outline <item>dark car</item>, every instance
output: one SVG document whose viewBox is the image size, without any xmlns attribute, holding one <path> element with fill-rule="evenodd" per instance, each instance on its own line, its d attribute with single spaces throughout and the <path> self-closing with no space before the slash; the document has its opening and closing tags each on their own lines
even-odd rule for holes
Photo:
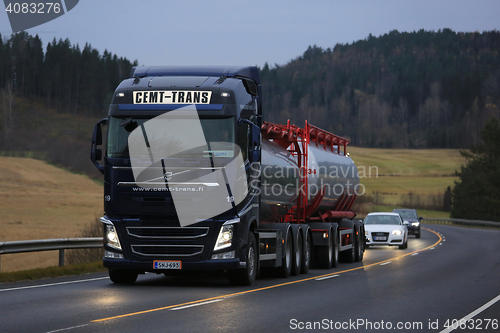
<svg viewBox="0 0 500 333">
<path fill-rule="evenodd" d="M 418 217 L 417 213 L 415 209 L 394 209 L 393 212 L 399 213 L 403 219 L 403 220 L 408 222 L 408 234 L 410 235 L 414 235 L 417 237 L 415 238 L 420 238 L 421 233 L 420 232 L 420 223 L 422 219 L 422 217 Z"/>
</svg>

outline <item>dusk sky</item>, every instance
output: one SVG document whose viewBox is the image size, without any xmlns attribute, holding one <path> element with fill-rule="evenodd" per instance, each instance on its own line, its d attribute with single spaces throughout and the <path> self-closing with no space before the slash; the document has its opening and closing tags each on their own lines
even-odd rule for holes
<svg viewBox="0 0 500 333">
<path fill-rule="evenodd" d="M 369 34 L 379 36 L 394 30 L 402 31 L 437 30 L 445 28 L 466 32 L 500 29 L 500 0 L 353 0 L 345 1 L 323 0 L 308 1 L 288 0 L 245 1 L 229 0 L 190 0 L 182 1 L 160 0 L 81 0 L 74 9 L 54 20 L 26 31 L 33 35 L 38 34 L 45 45 L 54 38 L 69 39 L 72 44 L 78 43 L 81 48 L 88 42 L 102 53 L 105 49 L 129 60 L 138 60 L 141 65 L 255 65 L 262 66 L 266 63 L 282 65 L 299 56 L 311 45 L 332 49 L 337 43 L 349 43 L 366 38 Z M 12 32 L 6 12 L 2 11 L 0 15 L 0 32 L 4 38 L 9 37 Z"/>
</svg>

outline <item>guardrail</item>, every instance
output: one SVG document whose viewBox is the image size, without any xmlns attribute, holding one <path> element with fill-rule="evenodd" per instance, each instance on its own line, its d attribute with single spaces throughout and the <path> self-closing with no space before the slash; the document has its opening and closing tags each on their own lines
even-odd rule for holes
<svg viewBox="0 0 500 333">
<path fill-rule="evenodd" d="M 443 224 L 474 227 L 491 228 L 500 228 L 500 222 L 484 221 L 478 220 L 456 219 L 431 218 L 424 218 L 423 223 L 439 224 Z"/>
<path fill-rule="evenodd" d="M 103 246 L 103 237 L 96 237 L 94 238 L 73 238 L 51 239 L 16 241 L 0 242 L 0 259 L 2 254 L 10 254 L 31 252 L 48 251 L 59 250 L 59 266 L 64 266 L 64 250 L 69 249 L 98 248 Z"/>
<path fill-rule="evenodd" d="M 51 239 L 16 241 L 0 242 L 0 259 L 2 254 L 8 254 L 32 252 L 47 251 L 59 250 L 59 266 L 64 266 L 64 250 L 69 249 L 98 248 L 103 246 L 103 237 L 96 237 L 94 238 L 73 238 Z M 430 218 L 424 218 L 424 223 L 466 226 L 489 228 L 500 228 L 500 222 L 496 222 L 476 220 L 456 219 Z"/>
</svg>

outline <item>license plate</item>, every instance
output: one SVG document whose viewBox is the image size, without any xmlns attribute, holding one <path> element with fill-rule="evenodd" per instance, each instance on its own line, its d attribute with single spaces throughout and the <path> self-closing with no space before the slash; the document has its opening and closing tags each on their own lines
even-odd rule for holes
<svg viewBox="0 0 500 333">
<path fill-rule="evenodd" d="M 378 240 L 383 241 L 387 240 L 387 237 L 383 236 L 376 236 L 375 235 L 374 240 Z"/>
<path fill-rule="evenodd" d="M 158 261 L 153 261 L 153 269 L 175 269 L 180 270 L 182 267 L 182 262 L 180 261 L 164 261 L 156 260 Z"/>
</svg>

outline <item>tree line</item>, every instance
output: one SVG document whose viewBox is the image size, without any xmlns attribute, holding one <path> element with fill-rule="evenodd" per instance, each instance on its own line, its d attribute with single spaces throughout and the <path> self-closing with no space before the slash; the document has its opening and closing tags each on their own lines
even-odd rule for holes
<svg viewBox="0 0 500 333">
<path fill-rule="evenodd" d="M 288 119 L 297 124 L 303 124 L 305 119 L 339 135 L 348 137 L 354 145 L 369 147 L 426 148 L 466 148 L 478 142 L 481 130 L 488 119 L 500 116 L 500 31 L 493 31 L 464 33 L 446 29 L 437 31 L 400 32 L 396 30 L 379 37 L 369 36 L 365 39 L 349 44 L 337 44 L 332 50 L 311 46 L 299 57 L 284 65 L 264 66 L 261 71 L 264 100 L 265 120 L 282 123 Z"/>
<path fill-rule="evenodd" d="M 106 111 L 114 90 L 121 80 L 129 76 L 132 66 L 137 65 L 137 61 L 132 62 L 123 57 L 119 57 L 106 50 L 101 54 L 88 43 L 81 49 L 79 45 L 72 45 L 68 39 L 56 41 L 56 39 L 49 43 L 44 51 L 42 42 L 38 35 L 33 37 L 26 32 L 21 32 L 11 35 L 10 39 L 4 39 L 0 34 L 0 90 L 6 95 L 24 98 L 38 98 L 44 100 L 47 107 L 56 111 L 86 116 L 102 116 Z"/>
<path fill-rule="evenodd" d="M 481 132 L 481 142 L 477 144 L 472 145 L 470 151 L 461 151 L 462 156 L 468 161 L 456 174 L 461 179 L 455 182 L 452 195 L 453 199 L 453 204 L 451 210 L 451 217 L 456 218 L 462 218 L 475 220 L 500 221 L 500 122 L 495 118 L 488 120 Z"/>
</svg>

